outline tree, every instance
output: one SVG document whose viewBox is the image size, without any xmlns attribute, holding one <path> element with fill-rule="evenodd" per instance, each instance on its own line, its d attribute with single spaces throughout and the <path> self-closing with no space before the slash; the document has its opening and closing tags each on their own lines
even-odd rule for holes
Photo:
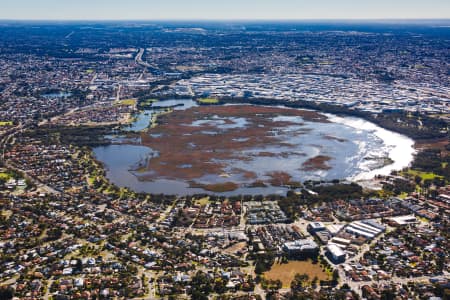
<svg viewBox="0 0 450 300">
<path fill-rule="evenodd" d="M 227 282 L 225 280 L 221 279 L 217 280 L 216 279 L 214 286 L 214 292 L 218 294 L 222 294 L 226 292 L 226 286 Z"/>
<path fill-rule="evenodd" d="M 317 286 L 318 282 L 318 277 L 316 276 L 315 275 L 311 282 L 312 286 L 315 287 Z"/>
<path fill-rule="evenodd" d="M 78 258 L 77 260 L 76 258 L 76 264 L 75 269 L 77 272 L 81 272 L 83 269 L 83 267 L 82 260 Z"/>
<path fill-rule="evenodd" d="M 396 294 L 394 290 L 390 289 L 384 289 L 381 293 L 381 299 L 384 300 L 391 300 L 395 299 Z"/>
<path fill-rule="evenodd" d="M 438 272 L 441 273 L 443 272 L 445 265 L 445 257 L 443 256 L 438 256 L 438 258 L 436 260 L 436 267 Z"/>
<path fill-rule="evenodd" d="M 430 188 L 433 182 L 433 180 L 431 179 L 425 179 L 424 182 L 424 186 L 426 189 Z"/>
<path fill-rule="evenodd" d="M 207 296 L 200 291 L 196 290 L 194 290 L 191 294 L 191 299 L 194 300 L 208 300 L 208 296 Z"/>
<path fill-rule="evenodd" d="M 294 279 L 291 283 L 291 289 L 294 293 L 295 292 L 303 291 L 305 283 L 309 280 L 309 276 L 306 274 L 299 274 L 299 273 L 295 275 Z"/>
<path fill-rule="evenodd" d="M 255 269 L 255 273 L 257 274 L 261 274 L 265 272 L 266 270 L 266 269 L 263 262 L 262 262 L 258 260 L 257 262 L 256 260 Z"/>
<path fill-rule="evenodd" d="M 415 183 L 418 185 L 422 182 L 422 178 L 420 176 L 416 175 L 414 178 Z"/>
<path fill-rule="evenodd" d="M 6 300 L 13 299 L 14 294 L 13 290 L 9 287 L 0 287 L 0 299 L 4 299 Z"/>
<path fill-rule="evenodd" d="M 208 299 L 207 295 L 209 295 L 212 291 L 212 287 L 210 281 L 210 280 L 207 275 L 201 271 L 198 271 L 192 279 L 191 284 L 191 288 L 190 292 L 191 296 L 191 299 L 198 299 L 203 300 L 203 299 L 207 300 Z"/>
<path fill-rule="evenodd" d="M 332 274 L 332 280 L 334 285 L 337 285 L 339 278 L 339 273 L 337 269 L 335 269 Z"/>
</svg>

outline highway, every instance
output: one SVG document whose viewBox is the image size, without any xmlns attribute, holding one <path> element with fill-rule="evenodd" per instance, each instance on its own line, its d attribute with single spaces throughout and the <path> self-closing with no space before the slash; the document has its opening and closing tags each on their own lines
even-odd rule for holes
<svg viewBox="0 0 450 300">
<path fill-rule="evenodd" d="M 147 62 L 142 60 L 142 58 L 145 52 L 145 49 L 141 47 L 138 53 L 135 58 L 135 62 L 139 65 L 143 67 L 148 68 L 158 69 L 158 67 L 154 65 L 150 64 Z"/>
</svg>

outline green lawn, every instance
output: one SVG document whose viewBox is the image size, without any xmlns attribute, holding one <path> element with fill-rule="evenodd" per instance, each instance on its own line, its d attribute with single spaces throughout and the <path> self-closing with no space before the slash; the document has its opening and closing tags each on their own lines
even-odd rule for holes
<svg viewBox="0 0 450 300">
<path fill-rule="evenodd" d="M 400 199 L 405 199 L 408 195 L 408 193 L 404 192 L 402 193 L 398 196 Z"/>
<path fill-rule="evenodd" d="M 199 98 L 201 99 L 197 99 L 197 103 L 198 102 L 202 104 L 215 104 L 219 103 L 219 100 L 215 98 Z"/>
<path fill-rule="evenodd" d="M 137 101 L 136 99 L 123 99 L 125 100 L 120 100 L 120 101 L 115 103 L 115 105 L 117 105 L 132 106 L 136 105 Z"/>
<path fill-rule="evenodd" d="M 91 186 L 93 185 L 95 180 L 95 176 L 88 176 L 87 179 L 88 185 Z"/>
<path fill-rule="evenodd" d="M 411 169 L 406 172 L 405 173 L 405 174 L 409 174 L 413 176 L 418 176 L 422 178 L 422 181 L 427 180 L 432 180 L 436 178 L 441 178 L 443 177 L 436 174 L 428 172 L 423 172 L 415 170 L 411 170 Z"/>
<path fill-rule="evenodd" d="M 13 124 L 13 122 L 9 121 L 0 121 L 0 126 L 12 126 Z"/>
<path fill-rule="evenodd" d="M 197 205 L 204 206 L 208 204 L 209 202 L 209 197 L 203 197 L 205 198 L 197 199 L 195 202 Z"/>
<path fill-rule="evenodd" d="M 3 172 L 1 172 L 0 175 L 0 179 L 3 180 L 7 181 L 12 177 L 11 174 Z"/>
</svg>

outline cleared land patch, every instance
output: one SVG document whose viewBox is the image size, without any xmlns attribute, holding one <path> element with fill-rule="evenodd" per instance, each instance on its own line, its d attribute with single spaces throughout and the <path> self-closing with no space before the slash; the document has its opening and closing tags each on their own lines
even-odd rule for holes
<svg viewBox="0 0 450 300">
<path fill-rule="evenodd" d="M 322 270 L 320 264 L 314 264 L 310 261 L 291 261 L 286 264 L 274 264 L 269 272 L 264 273 L 264 278 L 272 280 L 280 280 L 285 288 L 289 287 L 296 274 L 308 274 L 310 282 L 316 275 L 319 280 L 329 280 L 330 276 L 326 272 Z"/>
</svg>

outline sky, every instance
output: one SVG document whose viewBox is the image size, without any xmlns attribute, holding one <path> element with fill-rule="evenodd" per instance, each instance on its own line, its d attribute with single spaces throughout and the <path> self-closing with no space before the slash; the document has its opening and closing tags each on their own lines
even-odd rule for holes
<svg viewBox="0 0 450 300">
<path fill-rule="evenodd" d="M 13 20 L 299 20 L 322 19 L 450 19 L 450 0 L 0 0 L 0 19 Z"/>
</svg>

